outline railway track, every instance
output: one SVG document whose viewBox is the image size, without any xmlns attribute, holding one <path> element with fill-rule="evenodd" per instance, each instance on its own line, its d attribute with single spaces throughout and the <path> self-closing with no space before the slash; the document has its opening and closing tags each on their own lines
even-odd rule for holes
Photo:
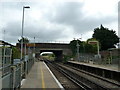
<svg viewBox="0 0 120 90">
<path fill-rule="evenodd" d="M 84 71 L 81 71 L 75 68 L 70 66 L 57 63 L 52 63 L 48 61 L 44 61 L 48 64 L 50 64 L 50 65 L 58 70 L 63 74 L 73 82 L 79 86 L 80 89 L 81 87 L 81 90 L 112 90 L 114 88 L 115 90 L 119 90 L 120 88 L 120 84 L 118 83 L 110 82 L 110 81 L 96 76 L 91 74 Z"/>
<path fill-rule="evenodd" d="M 120 82 L 110 79 L 102 77 L 103 76 L 99 76 L 95 74 L 89 72 L 83 71 L 85 70 L 80 70 L 80 69 L 70 65 L 64 64 L 64 66 L 66 66 L 78 71 L 82 73 L 84 73 L 95 78 L 97 78 L 109 83 L 110 83 L 119 87 L 120 87 Z"/>
<path fill-rule="evenodd" d="M 45 62 L 50 69 L 54 74 L 64 88 L 63 90 L 65 89 L 65 90 L 69 88 L 70 89 L 76 89 L 74 90 L 78 89 L 79 90 L 79 88 L 80 88 L 79 85 L 72 81 L 70 81 L 72 80 L 64 75 L 66 74 L 64 74 L 55 66 L 51 63 L 46 61 Z M 82 90 L 84 89 L 80 89 L 81 90 Z"/>
</svg>

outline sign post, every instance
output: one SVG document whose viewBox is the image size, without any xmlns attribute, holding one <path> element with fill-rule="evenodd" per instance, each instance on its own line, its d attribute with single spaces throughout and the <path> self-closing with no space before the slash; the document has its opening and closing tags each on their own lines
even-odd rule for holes
<svg viewBox="0 0 120 90">
<path fill-rule="evenodd" d="M 90 41 L 87 43 L 92 44 L 96 44 L 97 46 L 97 53 L 99 58 L 100 58 L 99 47 L 99 41 Z"/>
</svg>

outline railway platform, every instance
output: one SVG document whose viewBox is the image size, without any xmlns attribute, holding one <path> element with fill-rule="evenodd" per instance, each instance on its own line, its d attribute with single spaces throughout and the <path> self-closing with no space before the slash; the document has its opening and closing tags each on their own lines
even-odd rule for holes
<svg viewBox="0 0 120 90">
<path fill-rule="evenodd" d="M 105 64 L 106 65 L 102 64 L 96 64 L 90 63 L 86 63 L 75 61 L 69 61 L 69 62 L 78 64 L 92 67 L 104 69 L 112 71 L 120 72 L 120 66 L 119 65 L 115 65 Z"/>
<path fill-rule="evenodd" d="M 45 63 L 41 61 L 39 62 L 35 62 L 35 63 L 30 72 L 27 76 L 25 80 L 23 81 L 21 86 L 21 90 L 25 88 L 29 88 L 32 89 L 30 88 L 39 89 L 37 88 L 41 89 L 39 88 L 43 89 L 41 88 L 45 89 L 47 88 L 50 89 L 54 89 L 54 88 L 59 90 L 63 89 L 62 85 L 60 84 L 58 80 L 57 80 L 53 74 L 49 69 Z"/>
<path fill-rule="evenodd" d="M 86 63 L 74 61 L 68 61 L 67 63 L 80 69 L 91 73 L 95 74 L 99 76 L 101 76 L 105 78 L 107 78 L 120 82 L 120 77 L 119 79 L 120 73 L 120 66 L 118 65 L 99 65 L 90 63 Z"/>
</svg>

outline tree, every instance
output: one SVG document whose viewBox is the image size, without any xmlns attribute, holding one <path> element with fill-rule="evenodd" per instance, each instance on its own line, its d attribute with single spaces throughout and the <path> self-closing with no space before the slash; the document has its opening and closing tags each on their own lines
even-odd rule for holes
<svg viewBox="0 0 120 90">
<path fill-rule="evenodd" d="M 87 42 L 78 40 L 78 44 L 80 45 L 79 48 L 79 52 L 82 53 L 96 53 L 97 51 L 97 46 L 95 45 L 88 44 Z M 75 56 L 77 52 L 77 45 L 76 47 L 77 43 L 77 40 L 72 40 L 70 43 L 70 47 L 73 54 L 73 56 Z"/>
<path fill-rule="evenodd" d="M 20 56 L 21 54 L 19 49 L 15 47 L 12 47 L 12 59 L 16 59 L 20 58 Z"/>
<path fill-rule="evenodd" d="M 23 39 L 23 43 L 29 43 L 29 39 L 27 38 L 22 37 L 24 38 L 21 39 L 17 41 L 19 42 L 20 44 Z"/>
<path fill-rule="evenodd" d="M 76 47 L 77 43 L 77 40 L 72 40 L 70 43 L 70 47 L 72 51 L 74 57 L 76 55 L 77 51 L 77 45 Z M 80 39 L 79 41 L 78 39 L 78 43 L 80 46 L 81 47 L 80 43 L 81 45 L 81 43 Z M 79 51 L 80 51 L 80 50 L 79 49 Z"/>
<path fill-rule="evenodd" d="M 111 30 L 107 29 L 109 28 L 104 28 L 101 24 L 100 28 L 96 28 L 95 27 L 94 32 L 92 37 L 96 39 L 100 42 L 101 46 L 101 50 L 107 50 L 109 48 L 115 48 L 115 46 L 113 46 L 119 42 L 119 37 L 117 36 L 115 31 Z"/>
</svg>

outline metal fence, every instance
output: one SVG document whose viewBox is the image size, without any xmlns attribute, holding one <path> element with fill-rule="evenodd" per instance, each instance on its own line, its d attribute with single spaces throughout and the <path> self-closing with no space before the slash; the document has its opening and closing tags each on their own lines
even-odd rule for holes
<svg viewBox="0 0 120 90">
<path fill-rule="evenodd" d="M 81 54 L 80 52 L 80 58 L 79 56 L 80 62 L 90 63 L 99 64 L 116 64 L 116 66 L 119 62 L 120 58 L 120 56 L 116 56 L 114 59 L 113 56 L 111 60 L 111 57 L 106 58 L 98 57 L 97 55 L 91 54 Z"/>
<path fill-rule="evenodd" d="M 12 48 L 8 47 L 4 47 L 0 48 L 0 58 L 1 56 L 0 61 L 1 61 L 0 64 L 0 77 L 1 75 L 0 80 L 0 86 L 1 84 L 0 89 L 2 90 L 6 90 L 4 89 L 10 90 L 17 89 L 15 88 L 20 88 L 22 79 L 25 78 L 25 77 L 30 71 L 34 63 L 34 60 L 32 56 L 32 52 L 29 53 L 28 58 L 24 58 L 24 60 L 19 63 L 15 64 L 11 62 L 15 62 L 11 60 L 12 52 Z"/>
<path fill-rule="evenodd" d="M 0 59 L 1 63 L 1 68 L 0 66 L 1 71 L 0 69 L 1 78 L 0 79 L 2 80 L 0 80 L 2 84 L 1 88 L 3 89 L 8 88 L 12 88 L 12 84 L 13 82 L 12 81 L 13 77 L 13 73 L 11 71 L 11 58 L 12 52 L 11 48 L 7 46 L 2 46 L 4 47 L 0 47 L 0 51 L 1 51 L 0 55 L 1 59 L 0 57 L 1 61 Z"/>
<path fill-rule="evenodd" d="M 2 88 L 3 90 L 7 88 L 10 88 L 8 89 L 12 88 L 12 79 L 13 81 L 12 77 L 13 79 L 13 73 L 10 73 L 8 74 L 3 77 L 2 78 Z"/>
</svg>

